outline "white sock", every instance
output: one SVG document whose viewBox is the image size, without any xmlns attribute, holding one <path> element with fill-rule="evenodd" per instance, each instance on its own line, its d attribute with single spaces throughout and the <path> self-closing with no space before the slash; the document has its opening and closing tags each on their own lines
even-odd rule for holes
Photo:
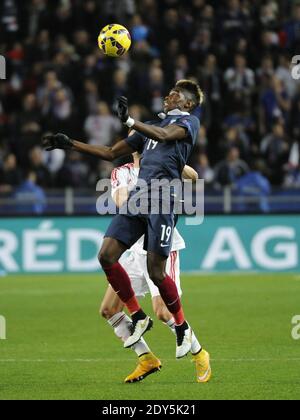
<svg viewBox="0 0 300 420">
<path fill-rule="evenodd" d="M 166 323 L 166 324 L 174 334 L 176 334 L 175 327 L 175 321 L 173 317 L 167 322 Z"/>
<path fill-rule="evenodd" d="M 191 353 L 195 355 L 195 354 L 199 353 L 202 349 L 202 347 L 195 335 L 193 331 L 192 333 L 192 340 Z"/>
<path fill-rule="evenodd" d="M 109 325 L 113 328 L 115 333 L 118 338 L 125 342 L 130 335 L 131 335 L 130 326 L 132 322 L 130 318 L 123 312 L 119 312 L 111 317 L 108 321 Z M 139 356 L 146 353 L 150 353 L 151 351 L 147 344 L 142 337 L 135 345 L 131 347 L 136 353 Z"/>
<path fill-rule="evenodd" d="M 200 344 L 195 335 L 193 331 L 192 336 L 192 343 L 191 350 L 192 354 L 196 354 L 199 353 L 202 348 L 201 344 Z M 175 327 L 175 321 L 173 317 L 165 324 L 171 329 L 171 331 L 175 334 L 176 334 Z"/>
</svg>

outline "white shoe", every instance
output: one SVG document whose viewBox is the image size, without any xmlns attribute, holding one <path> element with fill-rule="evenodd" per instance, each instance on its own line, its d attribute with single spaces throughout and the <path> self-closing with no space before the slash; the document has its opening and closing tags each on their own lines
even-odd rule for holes
<svg viewBox="0 0 300 420">
<path fill-rule="evenodd" d="M 153 325 L 153 321 L 152 320 L 148 315 L 145 319 L 137 321 L 137 322 L 132 324 L 132 333 L 124 343 L 124 348 L 129 348 L 131 347 L 138 342 L 145 333 L 147 331 L 151 329 Z"/>
<path fill-rule="evenodd" d="M 176 354 L 176 358 L 178 359 L 182 358 L 188 354 L 191 350 L 192 342 L 192 334 L 193 334 L 192 330 L 189 326 L 188 328 L 184 330 L 184 332 L 176 330 L 177 339 Z"/>
</svg>

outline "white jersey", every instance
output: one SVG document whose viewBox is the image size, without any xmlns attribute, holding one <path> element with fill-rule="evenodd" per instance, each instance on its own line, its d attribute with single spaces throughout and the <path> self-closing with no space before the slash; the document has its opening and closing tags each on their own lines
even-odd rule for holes
<svg viewBox="0 0 300 420">
<path fill-rule="evenodd" d="M 127 188 L 130 193 L 134 188 L 137 183 L 138 179 L 139 172 L 139 168 L 135 168 L 133 163 L 119 167 L 113 170 L 111 176 L 111 193 L 113 198 L 115 194 L 120 188 Z M 175 227 L 174 232 L 172 245 L 171 252 L 178 251 L 187 248 L 184 240 Z M 143 249 L 144 241 L 144 235 L 132 246 L 131 250 L 139 254 L 146 254 L 147 252 Z"/>
</svg>

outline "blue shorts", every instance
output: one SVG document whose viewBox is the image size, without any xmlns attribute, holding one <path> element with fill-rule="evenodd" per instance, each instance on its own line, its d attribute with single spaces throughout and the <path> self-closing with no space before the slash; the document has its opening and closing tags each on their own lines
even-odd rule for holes
<svg viewBox="0 0 300 420">
<path fill-rule="evenodd" d="M 145 251 L 152 252 L 162 256 L 168 258 L 171 251 L 174 229 L 177 222 L 178 216 L 173 214 L 135 215 L 119 215 L 115 215 L 104 237 L 109 237 L 117 240 L 130 248 L 144 235 L 145 235 L 144 247 Z"/>
</svg>

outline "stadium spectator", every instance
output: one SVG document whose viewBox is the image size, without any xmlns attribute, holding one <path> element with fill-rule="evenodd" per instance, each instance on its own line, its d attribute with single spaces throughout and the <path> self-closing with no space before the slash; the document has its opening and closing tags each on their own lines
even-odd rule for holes
<svg viewBox="0 0 300 420">
<path fill-rule="evenodd" d="M 300 186 L 300 147 L 299 142 L 300 144 L 300 138 L 298 134 L 298 140 L 293 143 L 291 147 L 288 162 L 286 166 L 285 167 L 286 174 L 285 175 L 284 182 L 284 186 L 289 188 L 294 187 L 299 188 Z"/>
<path fill-rule="evenodd" d="M 212 35 L 209 29 L 204 28 L 199 30 L 191 43 L 190 48 L 190 58 L 192 65 L 204 64 L 205 60 L 208 55 L 213 53 L 215 49 L 212 42 Z"/>
<path fill-rule="evenodd" d="M 250 30 L 249 13 L 247 7 L 244 3 L 242 8 L 242 2 L 239 0 L 227 0 L 225 7 L 220 6 L 219 10 L 221 11 L 219 30 L 220 37 L 224 38 L 224 43 L 226 47 L 230 48 L 237 43 L 240 38 L 248 35 Z"/>
<path fill-rule="evenodd" d="M 140 41 L 145 40 L 148 38 L 149 34 L 150 31 L 148 26 L 144 24 L 140 15 L 135 15 L 132 20 L 132 27 L 131 34 L 133 41 Z"/>
<path fill-rule="evenodd" d="M 271 185 L 269 181 L 263 174 L 265 171 L 265 163 L 261 160 L 255 160 L 252 164 L 249 172 L 244 175 L 237 181 L 237 185 L 236 192 L 239 198 L 239 200 L 235 210 L 242 212 L 249 211 L 266 213 L 270 211 L 270 207 L 269 203 L 268 198 L 271 192 Z"/>
<path fill-rule="evenodd" d="M 107 16 L 108 21 L 122 21 L 124 18 L 133 16 L 135 14 L 136 10 L 136 2 L 133 0 L 122 0 L 122 3 L 118 0 L 101 0 L 101 6 L 105 16 Z"/>
<path fill-rule="evenodd" d="M 292 99 L 296 95 L 298 86 L 299 86 L 299 81 L 295 80 L 292 76 L 292 72 L 291 59 L 288 55 L 280 55 L 279 60 L 279 65 L 276 70 L 275 75 L 278 79 L 282 81 L 284 88 L 284 89 L 287 93 L 289 98 Z"/>
<path fill-rule="evenodd" d="M 29 162 L 30 168 L 35 174 L 35 180 L 38 185 L 44 188 L 51 187 L 52 185 L 52 179 L 49 171 L 45 164 L 44 165 L 43 151 L 40 146 L 36 146 L 30 151 L 29 156 Z"/>
<path fill-rule="evenodd" d="M 197 157 L 196 164 L 195 162 L 194 167 L 198 174 L 199 178 L 204 180 L 206 184 L 209 184 L 213 182 L 214 178 L 214 172 L 212 168 L 210 166 L 208 158 L 206 154 L 204 153 L 199 153 Z"/>
<path fill-rule="evenodd" d="M 296 2 L 294 6 L 292 15 L 291 20 L 290 20 L 285 24 L 283 29 L 286 39 L 286 45 L 289 50 L 290 51 L 299 48 L 300 42 L 300 3 Z"/>
<path fill-rule="evenodd" d="M 80 3 L 79 6 L 78 11 L 76 14 L 76 18 L 79 26 L 83 28 L 90 33 L 93 39 L 94 39 L 98 36 L 99 26 L 100 6 L 100 2 L 96 0 L 88 0 Z"/>
<path fill-rule="evenodd" d="M 245 100 L 251 101 L 251 97 L 254 89 L 255 83 L 255 75 L 252 69 L 247 66 L 247 62 L 245 57 L 237 53 L 234 60 L 234 67 L 227 69 L 224 76 L 225 81 L 227 88 L 227 95 L 228 107 L 230 111 L 234 106 L 234 100 L 241 98 Z"/>
<path fill-rule="evenodd" d="M 272 57 L 271 55 L 267 55 L 262 57 L 260 68 L 259 66 L 256 70 L 256 76 L 259 88 L 261 89 L 266 88 L 269 86 L 269 81 L 275 74 L 274 62 Z"/>
<path fill-rule="evenodd" d="M 109 179 L 111 178 L 111 174 L 114 168 L 114 166 L 111 162 L 103 161 L 99 161 L 97 165 L 96 170 L 91 175 L 89 179 L 89 182 L 92 187 L 96 185 L 99 180 L 105 179 Z"/>
<path fill-rule="evenodd" d="M 215 179 L 216 183 L 222 186 L 234 186 L 238 181 L 241 177 L 247 173 L 249 169 L 247 163 L 240 159 L 240 153 L 238 147 L 231 147 L 229 151 L 227 152 L 226 159 L 222 161 L 216 166 L 214 170 L 215 174 Z"/>
<path fill-rule="evenodd" d="M 0 192 L 8 192 L 12 191 L 13 187 L 15 187 L 19 185 L 21 181 L 21 173 L 19 169 L 17 167 L 17 163 L 16 156 L 13 154 L 8 154 L 4 159 L 3 165 L 0 169 Z"/>
<path fill-rule="evenodd" d="M 121 96 L 127 96 L 129 91 L 128 78 L 127 74 L 124 70 L 120 69 L 118 69 L 114 72 L 113 77 L 113 84 L 110 90 L 110 97 L 111 103 L 114 107 L 115 106 L 117 99 Z"/>
<path fill-rule="evenodd" d="M 300 89 L 296 96 L 295 97 L 292 106 L 290 118 L 290 132 L 291 136 L 298 137 L 299 139 L 300 133 Z"/>
<path fill-rule="evenodd" d="M 87 78 L 84 81 L 82 89 L 82 94 L 78 101 L 79 116 L 82 126 L 83 126 L 87 116 L 97 113 L 98 104 L 100 101 L 100 97 L 97 84 L 93 79 Z"/>
<path fill-rule="evenodd" d="M 262 4 L 260 10 L 260 22 L 263 28 L 271 30 L 274 29 L 276 30 L 278 25 L 278 21 L 277 23 L 279 8 L 277 2 L 273 0 L 268 0 Z"/>
<path fill-rule="evenodd" d="M 96 145 L 111 145 L 114 139 L 121 129 L 121 124 L 118 118 L 112 115 L 109 108 L 107 103 L 103 102 L 99 102 L 97 108 L 95 115 L 89 115 L 85 122 L 84 127 L 86 133 L 88 137 L 88 143 Z"/>
<path fill-rule="evenodd" d="M 269 85 L 267 89 L 263 91 L 260 100 L 260 130 L 263 135 L 270 130 L 275 120 L 280 118 L 284 120 L 286 126 L 287 126 L 289 113 L 291 106 L 291 102 L 288 96 L 287 92 L 284 87 L 283 82 L 274 76 L 274 77 L 269 79 Z"/>
<path fill-rule="evenodd" d="M 73 137 L 83 138 L 86 125 L 88 141 L 112 144 L 121 136 L 119 129 L 108 129 L 114 117 L 116 98 L 127 94 L 135 112 L 150 121 L 160 110 L 163 98 L 176 79 L 188 77 L 198 79 L 206 95 L 206 102 L 202 110 L 201 121 L 205 134 L 200 134 L 193 161 L 195 166 L 200 153 L 204 153 L 213 165 L 218 164 L 231 146 L 238 147 L 240 157 L 248 162 L 255 158 L 262 158 L 269 169 L 267 175 L 270 181 L 278 185 L 290 174 L 287 164 L 290 151 L 288 136 L 296 143 L 300 132 L 300 100 L 299 82 L 291 77 L 291 56 L 299 54 L 300 38 L 300 5 L 298 1 L 279 2 L 272 0 L 259 1 L 226 0 L 189 0 L 185 2 L 177 0 L 127 0 L 122 2 L 115 0 L 66 1 L 32 0 L 28 2 L 15 1 L 12 9 L 6 0 L 0 8 L 0 54 L 7 56 L 7 80 L 0 82 L 0 168 L 6 155 L 15 154 L 18 168 L 25 171 L 31 164 L 31 150 L 40 144 L 40 139 L 46 131 L 65 131 Z M 103 56 L 97 46 L 97 38 L 100 28 L 112 21 L 120 22 L 129 28 L 134 42 L 129 53 L 114 61 Z M 53 154 L 45 161 L 44 153 L 38 160 L 49 170 L 48 183 L 38 169 L 38 181 L 46 187 L 61 187 L 65 182 L 58 174 L 69 165 L 69 158 L 62 164 L 65 154 Z M 265 142 L 278 121 L 283 124 L 284 152 L 277 160 L 274 155 L 278 155 L 278 142 Z M 97 115 L 99 101 L 108 104 L 103 116 L 107 128 L 97 131 L 92 119 Z M 75 166 L 84 167 L 90 178 L 96 179 L 99 173 L 97 162 L 91 160 L 78 161 Z M 279 176 L 275 177 L 274 161 L 278 167 Z M 262 151 L 262 143 L 269 146 Z M 290 184 L 296 178 L 290 177 Z M 128 134 L 123 128 L 122 135 Z"/>
<path fill-rule="evenodd" d="M 89 179 L 90 171 L 87 163 L 83 160 L 81 155 L 75 152 L 69 152 L 66 156 L 64 164 L 60 170 L 57 175 L 57 180 L 59 187 L 87 188 L 88 184 L 87 180 Z"/>
<path fill-rule="evenodd" d="M 170 40 L 178 38 L 178 32 L 182 30 L 179 13 L 177 9 L 171 8 L 167 9 L 164 15 L 163 24 L 160 29 L 160 40 L 159 40 L 162 51 Z M 185 38 L 184 36 L 184 32 L 182 32 L 180 43 L 183 48 L 183 43 Z"/>
<path fill-rule="evenodd" d="M 198 140 L 197 145 L 201 150 L 206 150 L 206 149 L 208 145 L 207 130 L 205 126 L 203 124 L 200 128 L 198 136 Z"/>
<path fill-rule="evenodd" d="M 264 57 L 266 55 L 272 55 L 274 58 L 278 58 L 277 57 L 280 52 L 280 36 L 277 30 L 271 30 L 265 29 L 267 30 L 263 30 L 260 34 L 260 41 L 259 41 L 261 53 Z"/>
<path fill-rule="evenodd" d="M 239 149 L 239 155 L 244 159 L 249 158 L 249 151 L 250 153 L 249 144 L 249 139 L 243 130 L 239 130 L 238 126 L 233 125 L 229 127 L 225 133 L 224 141 L 220 142 L 220 151 L 222 156 L 226 155 L 229 150 L 233 147 Z"/>
<path fill-rule="evenodd" d="M 15 211 L 23 215 L 30 214 L 34 214 L 38 215 L 44 213 L 46 206 L 46 197 L 44 192 L 42 188 L 37 185 L 37 178 L 35 172 L 30 170 L 27 174 L 24 181 L 14 192 L 14 197 L 16 201 Z"/>
<path fill-rule="evenodd" d="M 52 111 L 53 104 L 55 96 L 58 91 L 64 87 L 62 83 L 58 79 L 57 75 L 55 71 L 51 70 L 46 73 L 44 79 L 44 84 L 39 87 L 37 92 L 37 96 L 39 104 L 42 110 L 42 114 L 45 115 Z"/>
<path fill-rule="evenodd" d="M 163 71 L 161 67 L 152 62 L 148 75 L 149 79 L 148 81 L 148 85 L 145 91 L 145 102 L 154 114 L 158 113 L 162 110 L 163 106 L 164 94 L 164 76 Z"/>
<path fill-rule="evenodd" d="M 26 166 L 28 163 L 29 152 L 32 148 L 40 143 L 40 137 L 42 134 L 42 117 L 40 113 L 38 105 L 36 96 L 33 94 L 27 94 L 23 100 L 23 104 L 22 109 L 16 119 L 16 124 L 14 132 L 13 149 L 17 156 L 22 166 Z"/>
<path fill-rule="evenodd" d="M 261 153 L 265 160 L 267 164 L 270 179 L 274 185 L 278 185 L 282 184 L 284 175 L 284 165 L 287 163 L 289 154 L 289 145 L 285 134 L 284 125 L 279 122 L 274 125 L 271 133 L 264 137 L 261 143 L 260 148 Z"/>
<path fill-rule="evenodd" d="M 216 56 L 210 53 L 206 58 L 204 66 L 200 68 L 199 75 L 199 80 L 203 88 L 206 95 L 206 102 L 210 104 L 211 109 L 213 109 L 212 116 L 212 120 L 217 123 L 221 123 L 222 107 L 223 102 L 222 100 L 223 86 L 221 72 L 218 67 L 217 60 Z"/>
</svg>

